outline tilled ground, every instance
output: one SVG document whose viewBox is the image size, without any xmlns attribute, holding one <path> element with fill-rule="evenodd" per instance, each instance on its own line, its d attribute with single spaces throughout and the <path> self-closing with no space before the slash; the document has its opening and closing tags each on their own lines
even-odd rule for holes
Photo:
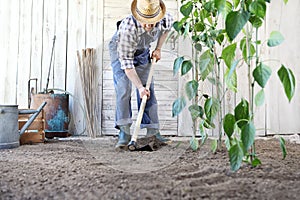
<svg viewBox="0 0 300 200">
<path fill-rule="evenodd" d="M 14 149 L 0 150 L 0 199 L 111 199 L 251 199 L 299 199 L 300 193 L 300 145 L 293 142 L 286 142 L 288 155 L 283 161 L 278 139 L 256 139 L 256 150 L 263 165 L 252 169 L 248 164 L 243 164 L 240 170 L 234 173 L 230 169 L 227 152 L 223 151 L 213 154 L 208 143 L 195 152 L 188 148 L 188 141 L 175 140 L 169 145 L 160 147 L 157 151 L 148 152 L 144 151 L 115 151 L 113 147 L 117 139 L 112 137 L 106 137 L 93 140 L 83 139 L 52 140 L 42 144 L 24 145 Z"/>
</svg>

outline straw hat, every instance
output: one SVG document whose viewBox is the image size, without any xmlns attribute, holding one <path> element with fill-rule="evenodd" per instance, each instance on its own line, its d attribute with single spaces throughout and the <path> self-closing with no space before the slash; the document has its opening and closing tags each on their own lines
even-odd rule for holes
<svg viewBox="0 0 300 200">
<path fill-rule="evenodd" d="M 132 4 L 131 5 L 131 10 L 132 14 L 137 21 L 148 24 L 153 24 L 161 20 L 164 16 L 166 12 L 166 8 L 165 5 L 162 0 L 133 0 Z"/>
</svg>

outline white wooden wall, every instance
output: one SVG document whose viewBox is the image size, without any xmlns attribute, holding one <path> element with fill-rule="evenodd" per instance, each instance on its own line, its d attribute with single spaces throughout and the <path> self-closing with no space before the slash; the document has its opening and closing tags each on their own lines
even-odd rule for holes
<svg viewBox="0 0 300 200">
<path fill-rule="evenodd" d="M 20 108 L 27 108 L 28 79 L 33 78 L 38 78 L 38 91 L 42 91 L 46 84 L 54 35 L 56 35 L 55 49 L 52 63 L 49 88 L 57 88 L 65 90 L 71 93 L 70 102 L 70 109 L 72 118 L 69 129 L 76 134 L 81 134 L 85 127 L 83 115 L 80 105 L 82 101 L 82 94 L 77 63 L 76 51 L 87 48 L 95 48 L 97 52 L 97 60 L 99 73 L 99 86 L 98 93 L 101 130 L 101 134 L 113 135 L 118 133 L 113 127 L 114 113 L 114 92 L 108 50 L 108 43 L 116 28 L 115 23 L 130 13 L 131 0 L 0 0 L 0 57 L 1 62 L 0 69 L 0 104 L 18 104 Z M 162 134 L 171 135 L 192 135 L 190 119 L 187 109 L 177 118 L 171 118 L 171 109 L 173 101 L 177 96 L 182 94 L 182 84 L 186 79 L 172 75 L 173 62 L 177 51 L 181 54 L 189 54 L 189 48 L 185 42 L 179 42 L 173 50 L 173 44 L 165 44 L 163 58 L 156 67 L 155 76 L 160 119 L 162 127 Z M 289 1 L 286 6 L 280 1 L 272 1 L 271 5 L 268 10 L 267 24 L 262 33 L 267 37 L 272 30 L 280 30 L 286 39 L 282 45 L 262 52 L 266 59 L 278 59 L 295 72 L 296 80 L 300 77 L 299 65 L 300 61 L 299 47 L 300 21 L 297 16 L 300 8 L 300 1 Z M 256 124 L 260 134 L 264 134 L 266 128 L 269 133 L 298 133 L 300 129 L 298 121 L 300 117 L 299 84 L 297 80 L 297 90 L 292 102 L 288 103 L 276 74 L 280 63 L 270 62 L 273 72 L 271 80 L 267 85 L 266 105 L 256 109 Z M 239 93 L 236 95 L 228 93 L 225 98 L 226 110 L 231 111 L 235 102 L 239 102 L 241 97 L 247 97 L 243 80 L 246 73 L 241 69 L 242 78 L 239 82 Z M 176 19 L 179 15 L 177 11 L 179 2 L 175 0 L 165 0 L 167 7 Z M 133 92 L 133 100 L 134 118 L 137 114 L 135 95 Z M 210 92 L 210 86 L 204 85 L 204 90 Z"/>
</svg>

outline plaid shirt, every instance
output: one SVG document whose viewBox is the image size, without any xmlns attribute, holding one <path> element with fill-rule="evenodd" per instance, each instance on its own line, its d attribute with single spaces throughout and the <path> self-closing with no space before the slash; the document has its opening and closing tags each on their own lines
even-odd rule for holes
<svg viewBox="0 0 300 200">
<path fill-rule="evenodd" d="M 141 39 L 142 35 L 146 32 L 139 22 L 136 21 L 132 15 L 131 15 L 124 19 L 123 19 L 119 27 L 118 34 L 118 42 L 117 47 L 118 51 L 119 59 L 121 63 L 121 68 L 123 69 L 130 68 L 134 68 L 133 59 L 134 61 L 134 55 L 136 51 L 139 47 L 138 46 L 139 42 L 142 38 Z M 163 33 L 170 30 L 172 27 L 173 22 L 173 18 L 168 12 L 163 19 L 156 24 L 152 31 L 147 34 L 153 37 L 153 40 L 146 41 L 145 45 L 142 49 L 150 48 L 150 43 L 157 39 Z"/>
</svg>

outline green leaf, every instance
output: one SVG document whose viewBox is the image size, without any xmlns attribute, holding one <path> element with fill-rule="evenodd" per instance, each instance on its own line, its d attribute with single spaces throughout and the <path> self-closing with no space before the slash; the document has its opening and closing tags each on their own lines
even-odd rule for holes
<svg viewBox="0 0 300 200">
<path fill-rule="evenodd" d="M 174 62 L 173 69 L 173 75 L 176 75 L 178 72 L 184 60 L 184 59 L 183 55 L 182 57 L 177 57 Z"/>
<path fill-rule="evenodd" d="M 233 91 L 236 92 L 237 92 L 237 77 L 236 70 L 235 70 L 238 63 L 238 61 L 234 61 L 229 70 L 227 67 L 224 77 L 225 77 L 225 81 L 228 88 Z"/>
<path fill-rule="evenodd" d="M 172 107 L 172 117 L 174 117 L 178 115 L 186 105 L 186 101 L 184 97 L 180 97 L 174 101 Z"/>
<path fill-rule="evenodd" d="M 210 14 L 207 10 L 203 9 L 201 9 L 200 14 L 201 21 L 204 21 L 208 16 L 209 18 Z"/>
<path fill-rule="evenodd" d="M 248 151 L 251 146 L 253 145 L 255 137 L 255 132 L 256 130 L 254 124 L 251 122 L 248 123 L 242 127 L 241 132 L 241 140 L 245 149 L 245 151 Z"/>
<path fill-rule="evenodd" d="M 264 18 L 266 13 L 266 5 L 265 1 L 254 1 L 250 4 L 249 8 L 250 12 L 256 16 L 262 18 Z"/>
<path fill-rule="evenodd" d="M 256 166 L 261 165 L 261 161 L 257 158 L 255 158 L 252 162 L 252 164 L 251 162 L 252 167 L 258 167 Z"/>
<path fill-rule="evenodd" d="M 194 105 L 189 106 L 189 108 L 188 108 L 192 117 L 193 120 L 197 119 L 198 117 L 201 118 L 203 117 L 204 111 L 202 107 L 198 105 L 192 104 Z"/>
<path fill-rule="evenodd" d="M 258 28 L 262 26 L 263 22 L 264 21 L 260 18 L 256 16 L 251 16 L 249 20 L 249 21 L 252 25 L 254 28 Z"/>
<path fill-rule="evenodd" d="M 234 127 L 236 120 L 235 122 L 235 118 L 233 114 L 228 113 L 228 114 L 225 115 L 223 123 L 223 128 L 225 132 L 229 139 L 231 137 L 234 132 Z"/>
<path fill-rule="evenodd" d="M 230 143 L 231 139 L 231 138 L 226 137 L 224 143 L 227 150 L 228 150 L 228 152 L 231 147 L 231 141 Z"/>
<path fill-rule="evenodd" d="M 251 57 L 255 54 L 256 51 L 254 46 L 251 42 L 249 45 L 250 45 L 250 53 L 248 54 L 248 49 L 246 43 L 246 37 L 244 37 L 240 42 L 240 48 L 242 52 L 243 58 L 246 61 L 248 61 L 248 57 L 249 56 Z"/>
<path fill-rule="evenodd" d="M 198 150 L 199 146 L 199 141 L 194 137 L 192 137 L 190 141 L 190 146 L 194 152 L 195 151 Z"/>
<path fill-rule="evenodd" d="M 217 99 L 212 97 L 210 98 L 209 98 L 205 101 L 204 108 L 205 113 L 207 118 L 210 122 L 214 119 L 220 109 L 220 105 Z"/>
<path fill-rule="evenodd" d="M 225 34 L 221 33 L 217 36 L 216 40 L 219 44 L 220 46 L 224 40 L 224 35 Z"/>
<path fill-rule="evenodd" d="M 203 5 L 204 9 L 209 12 L 211 12 L 209 13 L 213 12 L 214 6 L 214 2 L 212 1 L 207 1 L 209 2 L 204 2 Z"/>
<path fill-rule="evenodd" d="M 197 17 L 198 19 L 199 15 L 198 9 L 195 9 L 193 13 L 193 15 L 196 19 Z"/>
<path fill-rule="evenodd" d="M 235 107 L 234 112 L 235 120 L 237 121 L 241 120 L 245 120 L 247 121 L 242 121 L 238 122 L 238 127 L 241 128 L 246 124 L 249 119 L 249 105 L 248 101 L 247 101 L 244 99 L 242 99 L 240 103 Z"/>
<path fill-rule="evenodd" d="M 239 33 L 250 18 L 250 14 L 248 12 L 244 11 L 232 11 L 227 15 L 225 23 L 225 28 L 228 36 L 231 41 L 235 39 L 235 38 Z"/>
<path fill-rule="evenodd" d="M 230 45 L 223 49 L 222 53 L 222 57 L 224 60 L 227 67 L 230 68 L 235 57 L 236 45 L 236 43 L 234 43 Z"/>
<path fill-rule="evenodd" d="M 294 95 L 295 91 L 295 78 L 293 72 L 289 69 L 282 65 L 280 69 L 279 69 L 277 73 L 284 87 L 285 93 L 289 101 L 289 103 Z"/>
<path fill-rule="evenodd" d="M 201 32 L 205 30 L 205 24 L 204 26 L 203 22 L 199 22 L 195 24 L 194 29 L 196 32 Z"/>
<path fill-rule="evenodd" d="M 217 149 L 218 145 L 218 143 L 217 139 L 213 139 L 215 140 L 212 140 L 211 147 L 212 152 L 215 153 Z"/>
<path fill-rule="evenodd" d="M 182 35 L 184 31 L 184 27 L 188 18 L 189 17 L 184 17 L 179 21 L 175 21 L 173 24 L 174 29 L 181 35 Z"/>
<path fill-rule="evenodd" d="M 284 38 L 280 32 L 276 31 L 272 31 L 268 40 L 267 43 L 268 46 L 271 47 L 277 46 L 281 44 L 284 40 Z"/>
<path fill-rule="evenodd" d="M 202 135 L 200 136 L 202 136 L 201 139 L 201 145 L 203 145 L 206 141 L 208 137 L 208 134 L 206 133 Z M 204 129 L 204 126 L 203 127 Z"/>
<path fill-rule="evenodd" d="M 199 132 L 201 136 L 201 145 L 203 145 L 206 141 L 208 137 L 208 135 L 205 131 L 204 126 L 204 120 L 200 120 L 199 125 Z"/>
<path fill-rule="evenodd" d="M 240 167 L 244 156 L 244 152 L 243 149 L 239 143 L 232 145 L 229 150 L 229 154 L 231 169 L 233 171 L 237 171 Z"/>
<path fill-rule="evenodd" d="M 198 86 L 199 84 L 196 80 L 192 80 L 188 82 L 187 82 L 185 86 L 185 90 L 189 100 L 193 99 L 197 94 L 198 90 Z"/>
<path fill-rule="evenodd" d="M 225 8 L 226 4 L 226 0 L 215 0 L 215 5 L 219 13 L 222 13 Z"/>
<path fill-rule="evenodd" d="M 286 5 L 288 2 L 288 0 L 283 0 Z"/>
<path fill-rule="evenodd" d="M 257 107 L 263 105 L 265 97 L 265 94 L 263 89 L 261 89 L 255 96 L 255 104 Z"/>
<path fill-rule="evenodd" d="M 263 88 L 264 88 L 267 82 L 270 77 L 272 72 L 270 67 L 267 67 L 269 66 L 262 64 L 264 63 L 260 63 L 253 71 L 253 76 L 256 82 Z"/>
<path fill-rule="evenodd" d="M 176 21 L 173 23 L 173 27 L 177 32 L 181 32 L 180 31 L 182 27 L 180 23 L 181 22 Z"/>
<path fill-rule="evenodd" d="M 187 60 L 183 61 L 181 69 L 181 72 L 182 76 L 189 72 L 193 67 L 193 65 L 191 61 L 192 60 Z"/>
<path fill-rule="evenodd" d="M 237 8 L 239 6 L 240 2 L 240 0 L 233 0 L 234 6 L 234 8 Z"/>
<path fill-rule="evenodd" d="M 285 141 L 283 137 L 281 137 L 279 138 L 280 142 L 280 147 L 282 151 L 283 157 L 283 159 L 285 159 L 287 154 L 285 143 Z"/>
<path fill-rule="evenodd" d="M 211 121 L 213 120 L 208 119 L 204 119 L 206 120 L 203 120 L 203 126 L 208 129 L 214 129 L 215 128 L 215 124 Z"/>
<path fill-rule="evenodd" d="M 200 43 L 196 43 L 195 45 L 195 49 L 200 52 L 202 51 L 202 45 Z"/>
<path fill-rule="evenodd" d="M 201 73 L 201 79 L 203 80 L 207 79 L 206 78 L 210 73 L 213 69 L 214 65 L 214 59 L 213 54 L 209 51 L 211 50 L 206 50 L 200 57 L 199 69 Z"/>
<path fill-rule="evenodd" d="M 190 1 L 184 5 L 181 6 L 180 11 L 185 17 L 188 17 L 191 13 L 193 9 L 193 3 L 194 2 Z"/>
<path fill-rule="evenodd" d="M 222 14 L 224 19 L 226 19 L 226 17 L 228 14 L 229 13 L 232 11 L 233 5 L 230 3 L 232 2 L 226 1 L 225 8 L 223 10 Z"/>
<path fill-rule="evenodd" d="M 184 28 L 183 35 L 185 39 L 188 35 L 190 31 L 190 21 L 188 21 L 184 26 Z"/>
</svg>

